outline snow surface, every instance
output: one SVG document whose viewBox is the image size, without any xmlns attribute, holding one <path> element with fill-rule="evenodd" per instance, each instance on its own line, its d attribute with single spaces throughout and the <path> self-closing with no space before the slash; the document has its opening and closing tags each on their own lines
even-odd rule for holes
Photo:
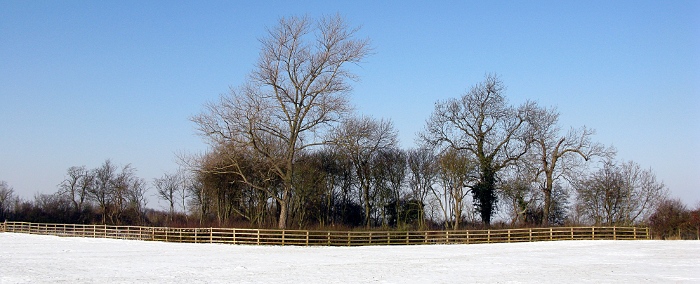
<svg viewBox="0 0 700 284">
<path fill-rule="evenodd" d="M 700 241 L 566 241 L 508 244 L 397 246 L 355 247 L 293 247 L 191 244 L 82 238 L 69 238 L 9 233 L 0 233 L 0 283 L 273 283 L 456 283 L 565 283 L 578 282 L 601 283 L 679 282 L 700 283 Z"/>
</svg>

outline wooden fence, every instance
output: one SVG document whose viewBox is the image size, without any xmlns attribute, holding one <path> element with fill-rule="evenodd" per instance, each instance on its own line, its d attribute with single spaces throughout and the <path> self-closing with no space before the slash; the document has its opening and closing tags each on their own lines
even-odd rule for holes
<svg viewBox="0 0 700 284">
<path fill-rule="evenodd" d="M 56 224 L 17 222 L 0 222 L 0 232 L 6 232 L 51 235 L 67 237 L 82 237 L 193 243 L 216 243 L 258 245 L 334 246 L 400 245 L 437 244 L 465 244 L 525 242 L 567 240 L 631 240 L 650 239 L 649 229 L 644 227 L 567 227 L 477 230 L 439 231 L 318 231 L 296 230 L 252 229 L 218 228 L 180 228 L 100 225 Z"/>
</svg>

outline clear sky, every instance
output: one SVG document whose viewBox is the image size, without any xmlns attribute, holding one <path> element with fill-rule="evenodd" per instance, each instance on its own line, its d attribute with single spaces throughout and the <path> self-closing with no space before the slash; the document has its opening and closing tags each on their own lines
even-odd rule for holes
<svg viewBox="0 0 700 284">
<path fill-rule="evenodd" d="M 676 196 L 694 207 L 700 200 L 700 1 L 345 1 L 339 4 L 328 1 L 14 1 L 0 0 L 0 180 L 6 181 L 22 197 L 31 199 L 35 193 L 54 193 L 69 167 L 83 165 L 93 169 L 109 158 L 118 165 L 132 164 L 147 181 L 177 169 L 176 153 L 202 153 L 207 147 L 188 118 L 202 111 L 203 105 L 243 82 L 257 59 L 260 45 L 258 41 L 280 16 L 306 15 L 314 17 L 339 13 L 353 26 L 361 26 L 359 36 L 371 38 L 374 53 L 356 71 L 362 80 L 355 83 L 352 98 L 358 113 L 394 120 L 403 147 L 411 147 L 438 100 L 459 96 L 490 73 L 498 73 L 508 89 L 506 94 L 514 105 L 529 99 L 546 106 L 558 106 L 562 128 L 585 126 L 598 130 L 594 140 L 617 147 L 619 161 L 633 160 L 645 168 L 651 168 Z"/>
</svg>

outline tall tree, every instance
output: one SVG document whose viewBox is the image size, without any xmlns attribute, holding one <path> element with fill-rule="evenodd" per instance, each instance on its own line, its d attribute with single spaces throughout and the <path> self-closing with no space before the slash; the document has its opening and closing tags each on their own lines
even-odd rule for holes
<svg viewBox="0 0 700 284">
<path fill-rule="evenodd" d="M 249 180 L 246 173 L 236 167 L 237 161 L 233 161 L 233 172 L 251 187 L 265 192 L 279 204 L 278 228 L 287 227 L 288 207 L 294 191 L 293 175 L 296 161 L 304 150 L 327 143 L 323 138 L 328 127 L 336 123 L 349 112 L 350 108 L 346 95 L 350 90 L 349 80 L 355 79 L 355 75 L 347 69 L 347 64 L 359 64 L 369 52 L 369 41 L 354 39 L 356 29 L 349 29 L 339 16 L 322 18 L 318 21 L 295 17 L 281 19 L 277 27 L 270 29 L 267 36 L 261 40 L 262 48 L 257 67 L 251 74 L 247 83 L 225 96 L 216 104 L 208 104 L 205 112 L 193 118 L 201 133 L 214 144 L 232 143 L 234 147 L 246 149 L 260 158 L 282 182 L 279 192 Z"/>
<path fill-rule="evenodd" d="M 580 160 L 587 161 L 593 157 L 608 155 L 613 150 L 607 149 L 599 143 L 592 142 L 591 137 L 596 131 L 585 127 L 577 129 L 571 128 L 565 135 L 561 135 L 561 130 L 558 124 L 559 114 L 554 108 L 543 108 L 534 106 L 528 118 L 528 137 L 533 145 L 531 149 L 532 159 L 535 164 L 535 180 L 537 180 L 544 199 L 542 225 L 547 226 L 553 218 L 551 213 L 553 209 L 552 194 L 556 182 L 563 178 L 569 180 L 576 175 Z"/>
<path fill-rule="evenodd" d="M 483 223 L 489 227 L 497 200 L 496 191 L 499 171 L 512 165 L 527 152 L 527 146 L 522 137 L 526 123 L 526 119 L 531 103 L 525 103 L 517 109 L 509 105 L 504 94 L 505 87 L 496 75 L 487 75 L 484 81 L 474 86 L 460 98 L 436 103 L 434 111 L 429 119 L 425 130 L 421 135 L 422 140 L 432 145 L 452 148 L 458 151 L 464 151 L 470 155 L 478 162 L 479 174 L 478 180 L 469 186 L 473 195 L 476 208 L 479 212 Z"/>
</svg>

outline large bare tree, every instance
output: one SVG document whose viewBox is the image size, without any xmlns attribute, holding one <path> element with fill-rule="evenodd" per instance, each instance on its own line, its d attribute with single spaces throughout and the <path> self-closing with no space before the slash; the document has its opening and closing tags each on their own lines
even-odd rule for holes
<svg viewBox="0 0 700 284">
<path fill-rule="evenodd" d="M 526 144 L 522 138 L 526 123 L 526 118 L 531 103 L 526 103 L 516 109 L 508 104 L 504 94 L 505 86 L 496 75 L 487 75 L 484 81 L 474 86 L 460 98 L 436 103 L 434 111 L 427 122 L 426 130 L 421 134 L 421 139 L 430 145 L 447 147 L 466 152 L 478 162 L 479 167 L 479 178 L 475 183 L 468 185 L 473 195 L 476 207 L 480 214 L 483 223 L 488 226 L 495 209 L 497 198 L 496 192 L 497 178 L 499 171 L 512 165 L 527 152 Z"/>
<path fill-rule="evenodd" d="M 360 63 L 370 50 L 368 40 L 355 38 L 356 29 L 349 29 L 340 16 L 335 16 L 313 21 L 305 17 L 282 18 L 277 27 L 270 29 L 266 37 L 261 40 L 262 48 L 257 65 L 244 86 L 231 91 L 229 95 L 222 96 L 219 102 L 208 104 L 205 112 L 192 118 L 201 133 L 214 144 L 230 144 L 234 147 L 244 149 L 266 164 L 282 182 L 281 190 L 274 190 L 249 179 L 244 171 L 233 161 L 230 168 L 248 185 L 264 192 L 276 200 L 279 208 L 278 228 L 285 228 L 287 224 L 288 208 L 294 189 L 293 176 L 296 159 L 304 150 L 326 143 L 325 134 L 329 127 L 341 120 L 351 109 L 346 96 L 351 89 L 348 81 L 357 77 L 347 69 L 347 65 Z"/>
<path fill-rule="evenodd" d="M 552 194 L 555 183 L 562 178 L 570 180 L 578 171 L 581 160 L 587 161 L 593 157 L 611 154 L 612 150 L 605 148 L 602 144 L 591 141 L 591 136 L 595 134 L 594 130 L 584 127 L 578 129 L 572 128 L 563 136 L 558 124 L 559 114 L 554 108 L 533 107 L 528 118 L 528 137 L 533 146 L 530 152 L 535 169 L 535 179 L 538 183 L 544 198 L 542 225 L 549 225 L 552 206 Z"/>
</svg>

